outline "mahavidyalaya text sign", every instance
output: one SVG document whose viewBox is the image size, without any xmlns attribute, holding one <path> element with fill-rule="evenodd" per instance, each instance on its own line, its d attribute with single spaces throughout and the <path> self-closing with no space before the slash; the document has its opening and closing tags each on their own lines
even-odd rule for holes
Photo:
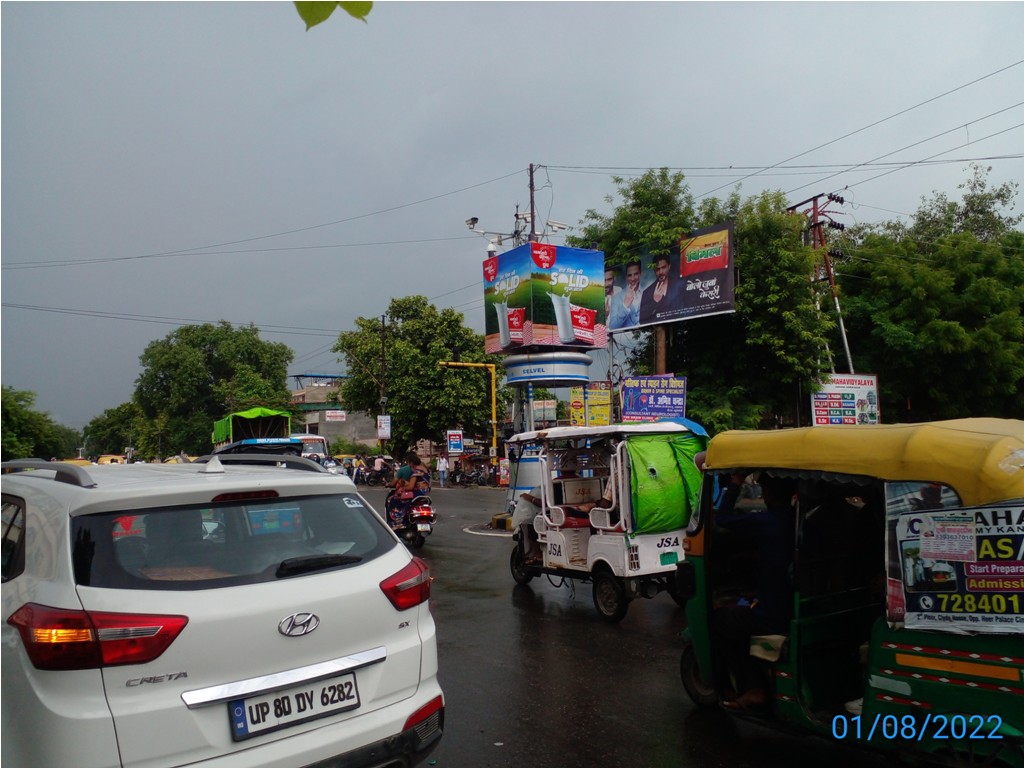
<svg viewBox="0 0 1024 768">
<path fill-rule="evenodd" d="M 696 231 L 680 240 L 678 253 L 638 259 L 621 266 L 605 266 L 605 303 L 608 332 L 626 331 L 650 325 L 735 312 L 734 249 L 733 225 L 729 223 Z"/>
<path fill-rule="evenodd" d="M 602 284 L 603 252 L 579 249 L 534 242 L 488 258 L 483 263 L 485 306 L 485 344 L 487 353 L 514 353 L 531 346 L 570 347 L 585 349 L 603 348 L 608 346 Z"/>
<path fill-rule="evenodd" d="M 873 374 L 831 374 L 826 376 L 820 391 L 811 395 L 812 417 L 814 425 L 839 425 L 876 424 L 880 423 L 877 376 Z"/>
</svg>

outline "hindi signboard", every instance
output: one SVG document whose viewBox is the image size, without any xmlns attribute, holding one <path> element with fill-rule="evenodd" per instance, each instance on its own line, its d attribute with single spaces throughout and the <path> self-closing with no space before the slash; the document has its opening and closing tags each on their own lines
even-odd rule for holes
<svg viewBox="0 0 1024 768">
<path fill-rule="evenodd" d="M 644 257 L 619 266 L 605 265 L 607 332 L 626 331 L 657 324 L 735 312 L 734 239 L 732 222 L 699 230 L 681 238 L 676 252 L 664 255 Z"/>
<path fill-rule="evenodd" d="M 686 377 L 676 377 L 671 374 L 655 376 L 642 376 L 628 377 L 623 380 L 621 395 L 623 422 L 641 422 L 654 421 L 664 418 L 676 418 L 685 417 L 686 405 Z"/>
</svg>

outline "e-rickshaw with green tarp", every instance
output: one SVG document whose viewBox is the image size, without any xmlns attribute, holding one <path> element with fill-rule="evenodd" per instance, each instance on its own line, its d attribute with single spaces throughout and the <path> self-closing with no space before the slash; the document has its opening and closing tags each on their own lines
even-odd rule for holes
<svg viewBox="0 0 1024 768">
<path fill-rule="evenodd" d="M 1024 421 L 982 418 L 901 425 L 827 426 L 760 432 L 729 431 L 713 437 L 707 450 L 700 506 L 686 531 L 686 558 L 678 567 L 679 591 L 689 597 L 680 670 L 684 687 L 697 705 L 722 707 L 741 717 L 862 747 L 890 750 L 941 765 L 1024 765 Z M 785 567 L 789 603 L 766 600 L 772 563 Z M 782 606 L 781 623 L 772 631 L 757 610 L 766 603 Z M 755 521 L 783 520 L 783 536 L 757 536 Z"/>
<path fill-rule="evenodd" d="M 542 575 L 560 586 L 578 581 L 592 584 L 594 605 L 603 619 L 614 623 L 625 617 L 630 601 L 637 597 L 653 597 L 665 590 L 675 595 L 675 566 L 683 555 L 683 533 L 699 494 L 700 474 L 693 457 L 706 448 L 707 436 L 701 426 L 686 420 L 636 424 L 621 424 L 596 427 L 560 427 L 518 434 L 506 441 L 515 457 L 511 494 L 517 509 L 526 509 L 510 559 L 510 570 L 517 584 L 524 585 Z"/>
</svg>

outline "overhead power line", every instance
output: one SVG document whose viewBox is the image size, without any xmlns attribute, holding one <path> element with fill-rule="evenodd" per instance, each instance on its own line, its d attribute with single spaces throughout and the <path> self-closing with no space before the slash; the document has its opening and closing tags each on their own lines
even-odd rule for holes
<svg viewBox="0 0 1024 768">
<path fill-rule="evenodd" d="M 959 91 L 1006 71 L 1023 63 L 1024 59 L 1022 59 L 964 84 L 888 116 L 829 141 L 781 161 L 768 168 L 769 170 L 783 164 L 787 163 L 874 127 Z M 732 184 L 721 186 L 699 195 L 697 199 L 706 197 Z M 759 171 L 745 176 L 740 181 L 759 175 Z"/>
<path fill-rule="evenodd" d="M 204 253 L 209 249 L 219 248 L 300 233 L 392 212 L 457 194 L 487 185 L 523 173 L 524 169 L 520 169 L 511 173 L 489 180 L 411 202 L 397 205 L 375 211 L 330 222 L 263 235 L 183 249 L 131 256 L 93 260 L 102 261 L 135 260 Z M 55 262 L 62 266 L 80 263 L 91 263 L 87 261 L 65 261 Z M 41 264 L 41 262 L 17 262 L 9 266 L 13 268 L 21 264 Z M 9 267 L 4 265 L 4 270 Z"/>
</svg>

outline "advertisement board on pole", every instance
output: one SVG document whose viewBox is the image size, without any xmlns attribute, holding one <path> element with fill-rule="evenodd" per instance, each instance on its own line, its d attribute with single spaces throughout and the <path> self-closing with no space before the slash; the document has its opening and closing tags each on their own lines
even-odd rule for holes
<svg viewBox="0 0 1024 768">
<path fill-rule="evenodd" d="M 663 418 L 684 418 L 686 414 L 686 377 L 676 377 L 670 373 L 666 375 L 626 377 L 623 381 L 621 389 L 622 415 L 622 422 L 642 422 L 653 421 Z"/>
<path fill-rule="evenodd" d="M 605 266 L 609 281 L 606 290 L 608 332 L 613 333 L 657 324 L 735 312 L 734 239 L 732 222 L 699 230 L 681 238 L 676 252 L 655 257 L 647 256 L 619 266 Z"/>
<path fill-rule="evenodd" d="M 379 415 L 377 418 L 377 440 L 391 440 L 391 415 Z"/>
<path fill-rule="evenodd" d="M 463 430 L 448 430 L 446 434 L 447 439 L 448 453 L 451 455 L 461 455 L 464 451 Z"/>
<path fill-rule="evenodd" d="M 611 422 L 611 386 L 609 382 L 594 382 L 585 387 L 571 387 L 570 392 L 570 425 L 575 426 L 608 426 Z"/>
<path fill-rule="evenodd" d="M 834 425 L 875 424 L 880 423 L 877 374 L 830 374 L 826 375 L 821 391 L 811 394 L 812 419 L 814 425 Z"/>
<path fill-rule="evenodd" d="M 483 262 L 485 327 L 485 348 L 487 353 L 516 353 L 529 346 L 574 347 L 582 349 L 605 348 L 607 341 L 603 279 L 604 257 L 602 252 L 534 242 L 488 258 Z"/>
</svg>

